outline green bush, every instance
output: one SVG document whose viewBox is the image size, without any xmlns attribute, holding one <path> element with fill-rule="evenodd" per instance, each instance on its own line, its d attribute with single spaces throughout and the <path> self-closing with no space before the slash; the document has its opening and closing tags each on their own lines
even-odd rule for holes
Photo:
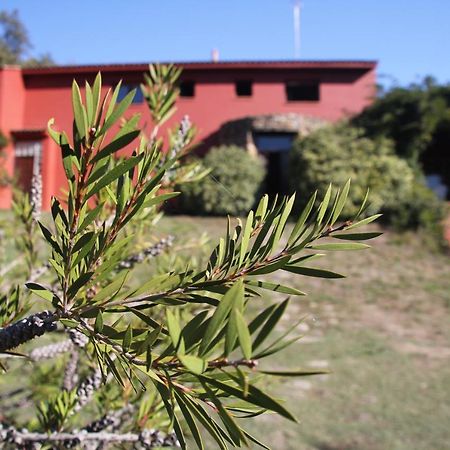
<svg viewBox="0 0 450 450">
<path fill-rule="evenodd" d="M 433 228 L 441 219 L 443 215 L 442 204 L 433 193 L 416 179 L 421 177 L 405 161 L 394 154 L 392 142 L 385 138 L 372 140 L 364 136 L 361 129 L 350 126 L 346 123 L 325 127 L 296 141 L 291 155 L 290 174 L 290 186 L 300 194 L 300 207 L 309 194 L 317 189 L 324 193 L 330 182 L 341 184 L 351 177 L 352 183 L 352 192 L 343 213 L 349 217 L 357 213 L 358 205 L 370 187 L 371 207 L 368 211 L 369 215 L 381 211 L 385 222 L 401 229 Z"/>
<path fill-rule="evenodd" d="M 235 146 L 219 146 L 211 149 L 203 160 L 204 167 L 211 170 L 210 174 L 199 182 L 186 184 L 180 187 L 182 194 L 180 198 L 180 207 L 183 212 L 193 214 L 223 215 L 228 214 L 236 216 L 242 215 L 255 204 L 263 180 L 266 172 L 263 159 L 252 156 L 245 149 Z"/>
<path fill-rule="evenodd" d="M 7 137 L 3 134 L 1 130 L 0 131 L 0 187 L 6 185 L 11 181 L 6 170 L 4 166 L 5 165 L 6 155 L 3 149 L 7 146 L 8 142 L 8 141 Z"/>
<path fill-rule="evenodd" d="M 412 189 L 409 195 L 401 199 L 396 207 L 383 209 L 384 216 L 384 220 L 399 230 L 411 229 L 414 230 L 420 229 L 424 231 L 426 241 L 432 247 L 436 249 L 449 247 L 444 238 L 444 230 L 443 223 L 446 213 L 445 203 L 438 199 L 438 198 L 432 190 L 425 186 L 424 182 L 417 181 L 413 183 Z"/>
</svg>

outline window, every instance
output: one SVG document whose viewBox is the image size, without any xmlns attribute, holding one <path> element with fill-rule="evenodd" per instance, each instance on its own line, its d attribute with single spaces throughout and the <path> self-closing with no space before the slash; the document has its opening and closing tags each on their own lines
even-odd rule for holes
<svg viewBox="0 0 450 450">
<path fill-rule="evenodd" d="M 252 96 L 252 82 L 249 80 L 239 80 L 235 82 L 235 91 L 237 96 L 240 97 L 247 97 Z"/>
<path fill-rule="evenodd" d="M 195 85 L 193 81 L 182 81 L 180 84 L 180 97 L 194 97 L 195 95 Z"/>
<path fill-rule="evenodd" d="M 126 95 L 134 89 L 136 89 L 136 92 L 134 98 L 132 102 L 134 104 L 142 103 L 144 99 L 142 91 L 139 86 L 135 85 L 121 85 L 119 91 L 117 100 L 120 101 L 124 99 Z"/>
<path fill-rule="evenodd" d="M 315 82 L 287 82 L 285 88 L 286 86 L 286 96 L 288 101 L 319 101 L 320 97 L 319 88 L 319 83 Z"/>
</svg>

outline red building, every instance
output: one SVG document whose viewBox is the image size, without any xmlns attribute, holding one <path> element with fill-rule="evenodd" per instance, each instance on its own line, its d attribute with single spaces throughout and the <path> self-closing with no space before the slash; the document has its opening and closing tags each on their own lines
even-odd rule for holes
<svg viewBox="0 0 450 450">
<path fill-rule="evenodd" d="M 280 165 L 283 160 L 275 157 L 286 149 L 289 136 L 299 132 L 309 123 L 304 119 L 334 121 L 359 112 L 372 101 L 375 91 L 375 61 L 296 61 L 268 62 L 222 62 L 177 64 L 183 67 L 180 85 L 181 93 L 176 114 L 169 125 L 181 119 L 186 113 L 199 129 L 198 139 L 207 147 L 215 143 L 233 141 L 265 153 Z M 93 66 L 60 66 L 44 68 L 25 68 L 6 66 L 0 69 L 0 129 L 10 141 L 5 151 L 8 174 L 15 174 L 23 188 L 29 188 L 33 172 L 41 171 L 43 183 L 43 208 L 48 209 L 51 196 L 59 194 L 64 185 L 64 176 L 58 148 L 48 137 L 45 127 L 50 117 L 54 117 L 56 129 L 71 131 L 72 115 L 70 87 L 74 77 L 82 87 L 85 79 L 92 82 L 97 72 L 101 71 L 105 90 L 123 79 L 123 94 L 140 84 L 148 68 L 147 64 Z M 149 123 L 148 111 L 139 90 L 129 112 L 142 112 L 141 124 Z M 11 200 L 11 190 L 0 186 L 0 208 L 8 208 Z"/>
</svg>

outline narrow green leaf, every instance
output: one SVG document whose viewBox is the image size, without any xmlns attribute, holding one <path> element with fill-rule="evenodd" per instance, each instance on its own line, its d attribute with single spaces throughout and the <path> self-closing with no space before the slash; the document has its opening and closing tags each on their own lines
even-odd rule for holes
<svg viewBox="0 0 450 450">
<path fill-rule="evenodd" d="M 284 313 L 289 302 L 288 298 L 282 302 L 278 305 L 276 307 L 267 319 L 260 331 L 254 340 L 253 345 L 254 350 L 260 346 L 267 338 L 271 334 Z"/>
<path fill-rule="evenodd" d="M 174 348 L 177 349 L 180 343 L 181 330 L 178 318 L 177 319 L 170 309 L 166 309 L 166 314 L 167 326 Z"/>
<path fill-rule="evenodd" d="M 253 275 L 251 276 L 257 275 L 268 274 L 276 271 L 283 268 L 283 267 L 287 265 L 291 257 L 290 254 L 279 259 L 260 268 L 250 271 L 249 271 L 248 275 Z"/>
<path fill-rule="evenodd" d="M 84 247 L 92 238 L 95 234 L 95 232 L 91 231 L 82 235 L 75 244 L 72 250 L 73 254 L 74 253 L 78 251 Z"/>
<path fill-rule="evenodd" d="M 339 217 L 346 203 L 350 187 L 351 182 L 350 178 L 344 186 L 338 198 L 337 198 L 335 207 L 331 220 L 330 225 L 333 225 Z"/>
<path fill-rule="evenodd" d="M 87 213 L 86 216 L 80 226 L 78 230 L 80 232 L 84 231 L 85 227 L 86 228 L 98 217 L 104 206 L 104 202 L 101 202 L 101 203 Z"/>
<path fill-rule="evenodd" d="M 203 375 L 199 375 L 199 378 L 206 383 L 220 389 L 224 392 L 241 399 L 254 405 L 256 405 L 275 412 L 288 419 L 296 422 L 295 417 L 280 404 L 259 389 L 252 385 L 249 385 L 248 390 L 248 395 L 244 397 L 242 389 L 240 389 L 217 380 Z"/>
<path fill-rule="evenodd" d="M 267 348 L 256 355 L 253 357 L 258 360 L 263 358 L 280 352 L 280 351 L 296 342 L 304 336 L 302 335 L 298 335 L 286 341 L 284 341 L 280 339 L 278 339 Z"/>
<path fill-rule="evenodd" d="M 179 193 L 181 192 L 171 192 L 163 194 L 154 197 L 147 200 L 143 203 L 143 207 L 146 208 L 152 207 L 156 205 L 158 205 L 172 198 L 176 197 L 181 194 Z"/>
<path fill-rule="evenodd" d="M 230 314 L 226 329 L 225 340 L 224 356 L 226 357 L 234 350 L 238 337 L 238 325 L 236 321 L 236 314 Z"/>
<path fill-rule="evenodd" d="M 65 277 L 64 271 L 63 267 L 59 264 L 53 259 L 50 258 L 48 262 L 50 263 L 50 264 L 61 277 Z"/>
<path fill-rule="evenodd" d="M 310 369 L 302 370 L 304 369 L 300 370 L 279 371 L 263 370 L 258 370 L 258 373 L 260 373 L 273 376 L 288 377 L 296 377 L 309 376 L 325 374 L 329 374 L 331 372 L 324 370 L 318 370 Z"/>
<path fill-rule="evenodd" d="M 237 327 L 239 342 L 245 359 L 250 360 L 252 355 L 252 346 L 250 333 L 247 325 L 243 316 L 239 310 L 234 309 L 232 313 L 235 317 Z"/>
<path fill-rule="evenodd" d="M 100 102 L 101 88 L 102 82 L 101 78 L 101 74 L 102 73 L 98 72 L 94 81 L 93 88 L 92 86 L 93 107 L 93 118 L 95 121 L 99 112 L 99 110 L 98 112 Z M 95 122 L 94 125 L 96 125 Z"/>
<path fill-rule="evenodd" d="M 143 158 L 144 154 L 142 154 L 135 157 L 128 158 L 119 164 L 102 177 L 90 190 L 86 196 L 85 201 L 94 195 L 103 188 L 110 184 L 122 175 L 127 172 L 132 168 L 136 166 Z"/>
<path fill-rule="evenodd" d="M 201 358 L 197 357 L 193 355 L 186 355 L 178 354 L 177 356 L 180 361 L 186 369 L 195 374 L 201 374 L 206 371 L 207 366 L 207 362 Z"/>
<path fill-rule="evenodd" d="M 97 333 L 102 333 L 104 327 L 103 316 L 102 311 L 99 311 L 96 317 L 94 328 Z"/>
<path fill-rule="evenodd" d="M 122 287 L 129 272 L 125 272 L 125 273 L 117 275 L 116 279 L 115 279 L 98 292 L 92 299 L 92 303 L 98 303 L 103 302 L 107 297 L 109 301 L 113 300 Z"/>
<path fill-rule="evenodd" d="M 243 431 L 245 435 L 248 439 L 262 448 L 266 450 L 271 450 L 270 447 L 267 446 L 261 442 L 253 436 L 246 431 L 244 429 Z"/>
<path fill-rule="evenodd" d="M 99 151 L 91 161 L 95 162 L 99 161 L 104 158 L 107 157 L 128 145 L 139 136 L 141 130 L 133 130 L 126 134 L 116 137 L 100 151 Z"/>
<path fill-rule="evenodd" d="M 75 328 L 79 326 L 79 322 L 75 320 L 69 319 L 60 319 L 60 322 L 67 327 L 71 328 Z"/>
<path fill-rule="evenodd" d="M 288 265 L 282 269 L 292 273 L 313 277 L 334 279 L 337 278 L 345 278 L 345 276 L 338 273 L 333 272 L 321 269 L 298 266 L 290 266 Z"/>
<path fill-rule="evenodd" d="M 84 138 L 86 135 L 86 130 L 87 126 L 86 119 L 86 112 L 82 104 L 81 94 L 77 82 L 73 79 L 72 88 L 72 105 L 75 122 L 77 129 L 80 138 Z"/>
<path fill-rule="evenodd" d="M 239 280 L 231 287 L 223 297 L 211 318 L 200 345 L 199 351 L 199 355 L 203 355 L 205 353 L 214 337 L 218 332 L 228 316 L 234 304 L 244 297 L 244 286 L 242 280 Z"/>
<path fill-rule="evenodd" d="M 171 392 L 165 385 L 160 382 L 160 380 L 155 380 L 154 384 L 156 388 L 160 394 L 163 401 L 168 415 L 177 437 L 180 443 L 181 448 L 184 450 L 186 449 L 186 444 L 183 432 L 180 425 L 174 410 Z"/>
<path fill-rule="evenodd" d="M 367 232 L 363 233 L 340 233 L 332 234 L 332 237 L 337 239 L 348 240 L 354 240 L 358 241 L 369 240 L 377 237 L 383 234 L 382 232 Z"/>
<path fill-rule="evenodd" d="M 257 287 L 275 292 L 284 293 L 284 294 L 302 296 L 307 294 L 294 288 L 286 286 L 276 283 L 262 281 L 258 281 L 246 280 L 245 283 L 247 285 Z"/>
<path fill-rule="evenodd" d="M 127 329 L 123 338 L 122 344 L 122 348 L 127 352 L 129 349 L 132 341 L 133 335 L 133 331 L 131 325 L 128 325 Z"/>
<path fill-rule="evenodd" d="M 307 247 L 307 248 L 315 250 L 324 251 L 337 251 L 356 250 L 360 250 L 370 248 L 370 246 L 365 244 L 359 243 L 328 243 L 324 244 L 320 244 L 314 245 Z"/>
<path fill-rule="evenodd" d="M 241 442 L 247 444 L 246 438 L 242 430 L 237 424 L 229 412 L 225 408 L 220 400 L 214 393 L 207 385 L 206 383 L 201 383 L 205 389 L 206 393 L 212 401 L 215 406 L 222 421 L 230 435 L 231 438 L 236 446 L 240 447 Z"/>
<path fill-rule="evenodd" d="M 264 218 L 267 211 L 269 197 L 266 193 L 261 199 L 259 203 L 255 214 L 255 218 L 258 220 L 262 220 Z"/>
<path fill-rule="evenodd" d="M 211 415 L 206 412 L 200 405 L 196 403 L 194 399 L 188 396 L 183 397 L 185 398 L 187 404 L 190 405 L 192 413 L 193 413 L 206 430 L 216 442 L 219 446 L 221 450 L 228 450 L 228 447 L 225 442 L 224 439 L 219 431 L 217 426 Z"/>
<path fill-rule="evenodd" d="M 38 222 L 38 223 L 44 237 L 51 246 L 55 252 L 62 256 L 63 253 L 56 239 L 50 231 L 39 221 Z"/>
<path fill-rule="evenodd" d="M 368 188 L 366 192 L 365 196 L 362 203 L 361 204 L 360 208 L 354 218 L 355 221 L 363 212 L 364 212 L 368 205 L 368 200 L 370 189 Z"/>
<path fill-rule="evenodd" d="M 55 294 L 43 285 L 33 282 L 29 282 L 24 285 L 31 291 L 35 294 L 44 299 L 50 301 L 52 301 Z"/>
<path fill-rule="evenodd" d="M 349 226 L 345 228 L 345 230 L 349 230 L 354 229 L 361 226 L 366 225 L 374 221 L 383 215 L 381 214 L 376 214 L 371 216 L 354 223 Z"/>
<path fill-rule="evenodd" d="M 330 201 L 332 189 L 332 185 L 330 184 L 321 203 L 319 210 L 317 219 L 317 223 L 321 223 L 327 210 Z"/>
<path fill-rule="evenodd" d="M 181 392 L 175 391 L 175 397 L 188 427 L 197 445 L 199 450 L 204 450 L 204 445 L 200 433 L 193 417 L 189 409 L 190 405 L 185 401 Z"/>
<path fill-rule="evenodd" d="M 293 194 L 287 201 L 283 209 L 281 214 L 280 219 L 276 227 L 272 244 L 272 251 L 277 245 L 280 240 L 288 219 L 293 207 L 295 199 L 295 194 Z"/>
<path fill-rule="evenodd" d="M 73 298 L 81 288 L 87 284 L 91 278 L 94 272 L 88 272 L 81 274 L 79 278 L 74 282 L 72 284 L 69 288 L 68 290 L 68 294 L 69 298 Z"/>
<path fill-rule="evenodd" d="M 296 243 L 296 242 L 303 232 L 305 224 L 309 217 L 312 209 L 315 203 L 317 195 L 317 190 L 310 198 L 306 206 L 303 210 L 299 218 L 294 227 L 288 240 L 288 245 L 290 246 Z"/>
<path fill-rule="evenodd" d="M 92 92 L 91 88 L 88 82 L 86 80 L 85 85 L 86 109 L 88 126 L 92 126 L 93 125 L 92 120 L 93 120 L 94 108 Z"/>
<path fill-rule="evenodd" d="M 114 110 L 108 115 L 99 133 L 100 134 L 104 134 L 125 112 L 131 104 L 136 92 L 136 89 L 134 89 L 128 93 L 120 103 L 118 103 Z"/>
<path fill-rule="evenodd" d="M 48 120 L 47 127 L 48 132 L 50 136 L 57 145 L 60 145 L 61 133 L 58 132 L 53 129 L 52 126 L 53 126 L 55 121 L 54 118 L 52 118 Z"/>
<path fill-rule="evenodd" d="M 242 267 L 241 266 L 245 258 L 248 247 L 251 234 L 251 233 L 253 229 L 252 224 L 253 226 L 253 211 L 250 211 L 248 215 L 244 230 L 241 241 L 239 258 L 238 267 Z"/>
<path fill-rule="evenodd" d="M 169 332 L 160 324 L 151 317 L 144 314 L 138 310 L 138 309 L 125 306 L 125 309 L 131 312 L 152 328 L 161 330 L 161 333 L 167 336 L 169 335 Z"/>
</svg>

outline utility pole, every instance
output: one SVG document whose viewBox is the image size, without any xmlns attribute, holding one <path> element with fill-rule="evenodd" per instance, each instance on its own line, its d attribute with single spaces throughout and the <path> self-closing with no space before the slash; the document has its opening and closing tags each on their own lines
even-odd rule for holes
<svg viewBox="0 0 450 450">
<path fill-rule="evenodd" d="M 300 57 L 301 43 L 300 28 L 301 10 L 301 0 L 294 0 L 293 12 L 294 28 L 294 36 L 295 54 L 294 52 L 295 59 L 299 59 Z"/>
</svg>

